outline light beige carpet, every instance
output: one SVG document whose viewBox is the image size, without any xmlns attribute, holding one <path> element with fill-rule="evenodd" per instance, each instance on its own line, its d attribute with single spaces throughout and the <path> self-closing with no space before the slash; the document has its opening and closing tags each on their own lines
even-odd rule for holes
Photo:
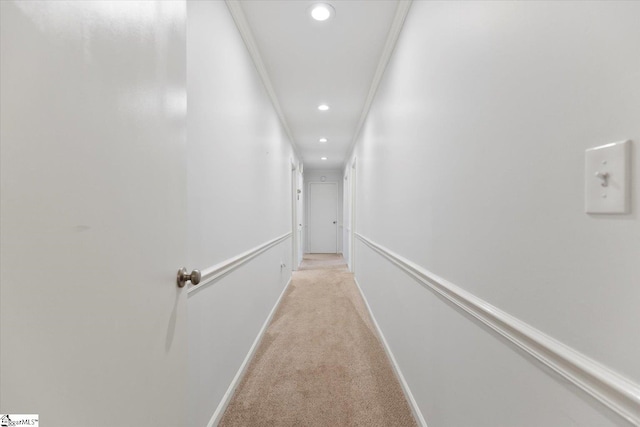
<svg viewBox="0 0 640 427">
<path fill-rule="evenodd" d="M 219 424 L 223 427 L 242 426 L 416 426 L 410 409 L 355 284 L 341 256 L 322 254 L 306 255 L 299 271 L 294 272 L 292 281 L 258 349 Z"/>
</svg>

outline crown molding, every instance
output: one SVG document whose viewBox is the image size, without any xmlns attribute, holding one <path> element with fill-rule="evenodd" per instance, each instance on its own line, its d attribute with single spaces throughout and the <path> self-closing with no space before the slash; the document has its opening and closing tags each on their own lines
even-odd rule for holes
<svg viewBox="0 0 640 427">
<path fill-rule="evenodd" d="M 405 20 L 411 6 L 413 0 L 400 0 L 397 6 L 395 15 L 387 36 L 386 42 L 380 57 L 370 88 L 351 142 L 345 153 L 346 155 L 343 164 L 343 168 L 347 167 L 357 141 L 374 100 L 380 84 L 392 55 L 395 49 L 397 41 L 404 25 Z"/>
<path fill-rule="evenodd" d="M 249 25 L 242 7 L 239 0 L 225 0 L 226 4 L 257 70 L 274 108 L 286 133 L 289 138 L 290 143 L 299 161 L 303 160 L 285 116 L 266 68 L 263 61 L 252 31 Z"/>
</svg>

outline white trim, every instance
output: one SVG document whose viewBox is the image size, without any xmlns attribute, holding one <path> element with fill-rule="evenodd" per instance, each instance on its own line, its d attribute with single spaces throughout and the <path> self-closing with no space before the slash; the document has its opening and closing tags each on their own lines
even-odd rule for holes
<svg viewBox="0 0 640 427">
<path fill-rule="evenodd" d="M 359 135 L 371 107 L 385 71 L 395 48 L 397 40 L 403 27 L 406 18 L 413 0 L 399 0 L 397 6 L 394 19 L 387 35 L 387 38 L 374 75 L 370 88 L 351 142 L 346 152 L 348 153 L 343 164 L 346 167 Z"/>
<path fill-rule="evenodd" d="M 236 256 L 221 262 L 213 266 L 201 271 L 201 279 L 200 284 L 194 286 L 191 283 L 186 293 L 190 296 L 195 293 L 211 284 L 254 258 L 272 247 L 291 237 L 292 232 L 288 232 L 281 236 L 264 243 Z"/>
<path fill-rule="evenodd" d="M 292 278 L 290 278 L 281 293 L 259 332 L 241 365 L 219 404 L 206 427 L 215 427 L 220 422 L 225 411 L 228 406 L 235 391 L 245 373 L 247 368 L 257 349 L 276 311 L 292 280 Z"/>
<path fill-rule="evenodd" d="M 298 257 L 299 236 L 297 231 L 299 222 L 298 201 L 299 197 L 298 190 L 298 171 L 292 159 L 291 181 L 291 193 L 292 191 L 291 199 L 292 207 L 291 205 L 292 233 L 292 252 L 291 267 L 292 271 L 297 271 L 299 266 Z"/>
<path fill-rule="evenodd" d="M 375 327 L 380 338 L 386 353 L 390 361 L 396 375 L 401 385 L 403 391 L 411 409 L 417 424 L 422 427 L 428 427 L 426 422 L 412 393 L 403 375 L 390 347 L 387 342 L 385 337 L 372 311 L 367 299 L 356 278 L 354 276 L 354 280 L 368 311 L 370 317 Z"/>
<path fill-rule="evenodd" d="M 481 299 L 382 246 L 356 233 L 359 240 L 383 256 L 426 287 L 472 316 L 504 337 L 515 346 L 523 350 L 590 395 L 632 424 L 640 426 L 640 386 L 637 384 L 562 343 L 554 339 L 524 322 L 493 306 Z"/>
<path fill-rule="evenodd" d="M 278 99 L 274 88 L 254 38 L 253 33 L 248 23 L 242 7 L 240 1 L 236 0 L 224 0 L 227 6 L 237 27 L 264 85 L 269 97 L 285 131 L 290 141 L 290 143 L 299 160 L 303 159 L 300 154 L 285 116 Z"/>
<path fill-rule="evenodd" d="M 350 233 L 349 240 L 350 238 L 349 260 L 348 265 L 351 272 L 355 275 L 356 271 L 356 267 L 355 256 L 356 252 L 355 235 L 357 228 L 357 156 L 354 156 L 350 171 L 350 199 Z"/>
</svg>

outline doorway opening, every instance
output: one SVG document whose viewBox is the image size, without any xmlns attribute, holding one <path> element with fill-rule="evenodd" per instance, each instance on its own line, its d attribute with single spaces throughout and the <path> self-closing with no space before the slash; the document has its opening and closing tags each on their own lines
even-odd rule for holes
<svg viewBox="0 0 640 427">
<path fill-rule="evenodd" d="M 301 195 L 299 166 L 298 168 L 292 159 L 291 162 L 291 205 L 292 247 L 292 256 L 291 261 L 292 271 L 297 270 L 301 260 L 301 248 L 302 244 L 301 239 L 301 231 L 302 227 L 300 209 L 300 204 Z"/>
</svg>

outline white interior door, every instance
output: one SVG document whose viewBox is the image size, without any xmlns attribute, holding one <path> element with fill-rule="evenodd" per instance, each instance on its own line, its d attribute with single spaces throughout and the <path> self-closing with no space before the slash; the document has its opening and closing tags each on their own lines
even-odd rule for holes
<svg viewBox="0 0 640 427">
<path fill-rule="evenodd" d="M 0 378 L 1 413 L 36 413 L 47 426 L 155 426 L 184 425 L 186 412 L 187 347 L 186 336 L 186 288 L 177 288 L 175 277 L 186 256 L 186 149 L 185 4 L 178 2 L 1 2 L 0 142 L 1 175 Z"/>
<path fill-rule="evenodd" d="M 309 200 L 308 225 L 309 251 L 312 253 L 337 253 L 337 183 L 309 183 Z"/>
</svg>

